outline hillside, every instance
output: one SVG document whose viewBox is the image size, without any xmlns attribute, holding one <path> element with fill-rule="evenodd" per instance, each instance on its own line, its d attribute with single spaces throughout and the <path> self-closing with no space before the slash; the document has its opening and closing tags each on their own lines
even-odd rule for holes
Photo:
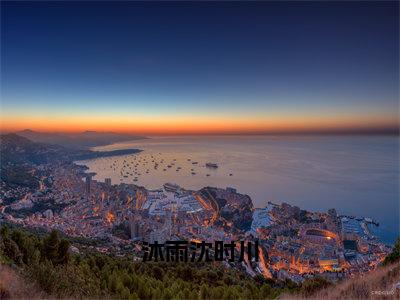
<svg viewBox="0 0 400 300">
<path fill-rule="evenodd" d="M 25 298 L 29 289 L 29 296 L 49 298 L 108 298 L 131 299 L 272 299 L 361 299 L 372 298 L 372 291 L 393 293 L 388 298 L 398 299 L 400 290 L 392 290 L 400 277 L 400 266 L 399 262 L 381 268 L 365 276 L 334 285 L 321 278 L 310 279 L 298 285 L 289 280 L 283 281 L 267 280 L 262 277 L 251 278 L 244 273 L 236 272 L 219 264 L 193 264 L 158 262 L 141 262 L 139 256 L 119 257 L 99 253 L 92 247 L 95 240 L 72 240 L 67 237 L 61 237 L 54 230 L 50 235 L 37 232 L 29 232 L 24 229 L 10 229 L 3 226 L 0 231 L 0 298 L 7 296 L 11 298 Z"/>
<path fill-rule="evenodd" d="M 23 277 L 18 271 L 5 264 L 0 264 L 0 299 L 16 299 L 37 298 L 41 298 L 41 294 L 34 286 L 34 285 L 28 282 Z"/>
<path fill-rule="evenodd" d="M 265 279 L 261 277 L 252 278 L 241 272 L 236 272 L 219 264 L 199 263 L 195 265 L 189 263 L 143 262 L 137 257 L 120 257 L 102 254 L 89 247 L 85 241 L 78 243 L 66 237 L 62 238 L 54 231 L 49 235 L 34 233 L 21 229 L 9 229 L 3 226 L 0 231 L 0 266 L 6 272 L 0 272 L 0 282 L 4 283 L 2 290 L 3 295 L 24 295 L 25 281 L 34 285 L 40 293 L 34 294 L 42 295 L 46 298 L 101 298 L 137 299 L 266 299 L 274 298 L 286 291 L 300 291 L 301 287 L 291 282 L 281 282 Z M 9 280 L 15 282 L 13 286 L 8 285 Z M 70 246 L 70 243 L 74 243 L 74 252 Z M 10 265 L 14 266 L 12 271 Z"/>
<path fill-rule="evenodd" d="M 400 263 L 396 263 L 380 268 L 362 277 L 351 279 L 336 285 L 331 286 L 325 289 L 320 290 L 313 294 L 305 296 L 294 295 L 281 297 L 284 299 L 359 299 L 374 299 L 378 298 L 391 299 L 399 299 L 400 295 Z"/>
<path fill-rule="evenodd" d="M 393 249 L 392 253 L 385 258 L 384 265 L 379 267 L 374 271 L 355 278 L 349 279 L 335 285 L 331 285 L 325 288 L 314 289 L 313 285 L 304 286 L 303 293 L 295 295 L 285 295 L 282 299 L 356 299 L 376 299 L 377 297 L 387 299 L 400 299 L 400 239 L 398 239 Z"/>
<path fill-rule="evenodd" d="M 137 149 L 128 149 L 109 151 L 95 151 L 80 149 L 71 149 L 56 145 L 34 142 L 24 137 L 14 134 L 0 135 L 0 152 L 1 180 L 7 185 L 17 187 L 17 186 L 33 188 L 38 188 L 38 183 L 41 171 L 37 167 L 37 165 L 44 164 L 51 164 L 70 163 L 76 160 L 81 160 L 102 157 L 124 155 L 137 153 L 141 151 Z"/>
<path fill-rule="evenodd" d="M 1 165 L 3 166 L 9 163 L 16 164 L 39 164 L 68 159 L 73 152 L 66 149 L 60 146 L 33 142 L 27 138 L 14 134 L 6 134 L 0 136 Z"/>
<path fill-rule="evenodd" d="M 0 135 L 1 166 L 3 166 L 9 163 L 16 164 L 40 164 L 56 162 L 70 162 L 74 160 L 81 160 L 102 157 L 119 155 L 132 154 L 141 151 L 137 149 L 128 149 L 109 151 L 95 151 L 80 149 L 72 149 L 57 145 L 34 142 L 24 137 L 14 134 Z"/>
<path fill-rule="evenodd" d="M 91 147 L 107 145 L 109 144 L 145 138 L 146 137 L 129 134 L 121 134 L 113 132 L 105 132 L 87 131 L 79 133 L 70 134 L 66 133 L 50 133 L 38 132 L 28 129 L 17 132 L 17 134 L 23 137 L 25 137 L 35 142 L 43 143 L 60 145 L 68 148 L 79 149 L 86 149 Z"/>
</svg>

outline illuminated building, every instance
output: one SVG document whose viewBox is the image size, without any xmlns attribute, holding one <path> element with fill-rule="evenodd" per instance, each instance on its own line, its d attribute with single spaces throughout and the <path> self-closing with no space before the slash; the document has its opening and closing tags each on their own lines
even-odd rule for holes
<svg viewBox="0 0 400 300">
<path fill-rule="evenodd" d="M 326 270 L 332 270 L 334 266 L 335 268 L 336 269 L 337 269 L 339 265 L 339 263 L 338 259 L 334 258 L 320 258 L 318 262 L 321 267 Z"/>
</svg>

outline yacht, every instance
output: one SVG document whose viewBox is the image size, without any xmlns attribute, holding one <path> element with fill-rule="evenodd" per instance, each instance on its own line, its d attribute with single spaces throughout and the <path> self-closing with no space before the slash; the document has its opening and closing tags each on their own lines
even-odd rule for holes
<svg viewBox="0 0 400 300">
<path fill-rule="evenodd" d="M 165 191 L 171 192 L 175 192 L 180 189 L 180 188 L 181 187 L 176 184 L 170 183 L 166 183 L 162 186 L 164 186 Z"/>
<path fill-rule="evenodd" d="M 218 165 L 216 163 L 212 163 L 208 162 L 210 163 L 206 163 L 206 167 L 211 168 L 218 168 Z"/>
</svg>

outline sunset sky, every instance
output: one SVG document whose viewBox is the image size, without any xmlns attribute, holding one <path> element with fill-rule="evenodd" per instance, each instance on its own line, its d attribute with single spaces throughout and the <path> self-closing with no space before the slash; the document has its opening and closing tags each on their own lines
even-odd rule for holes
<svg viewBox="0 0 400 300">
<path fill-rule="evenodd" d="M 1 131 L 14 131 L 28 128 L 40 131 L 71 131 L 96 130 L 153 134 L 174 133 L 286 132 L 391 129 L 398 127 L 399 36 L 398 2 L 392 2 L 257 2 L 248 3 L 230 2 L 145 3 L 140 2 L 1 2 Z"/>
</svg>

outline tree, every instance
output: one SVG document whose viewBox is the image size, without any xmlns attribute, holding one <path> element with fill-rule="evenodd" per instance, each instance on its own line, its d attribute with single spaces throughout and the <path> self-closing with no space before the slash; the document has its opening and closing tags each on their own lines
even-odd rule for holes
<svg viewBox="0 0 400 300">
<path fill-rule="evenodd" d="M 16 242 L 9 237 L 7 236 L 5 237 L 3 237 L 3 251 L 6 256 L 12 260 L 17 264 L 21 264 L 23 256 Z"/>
<path fill-rule="evenodd" d="M 266 299 L 264 298 L 269 298 L 271 294 L 271 286 L 268 284 L 263 284 L 260 290 L 260 294 L 261 298 Z"/>
<path fill-rule="evenodd" d="M 130 292 L 128 288 L 126 287 L 124 287 L 122 291 L 120 293 L 120 298 L 122 299 L 126 299 L 126 300 L 130 299 Z"/>
<path fill-rule="evenodd" d="M 42 254 L 44 258 L 49 260 L 55 263 L 58 261 L 59 255 L 59 242 L 60 244 L 58 233 L 56 230 L 53 230 L 48 237 L 44 239 L 43 244 L 43 250 Z"/>
<path fill-rule="evenodd" d="M 59 244 L 58 247 L 58 262 L 62 264 L 66 264 L 68 262 L 69 258 L 69 252 L 68 252 L 70 244 L 68 240 L 62 239 Z"/>
<path fill-rule="evenodd" d="M 131 292 L 129 298 L 129 300 L 139 300 L 139 299 L 138 295 L 134 292 Z"/>
<path fill-rule="evenodd" d="M 203 284 L 202 286 L 201 284 L 200 290 L 199 299 L 209 299 L 210 297 L 210 293 L 209 289 L 207 285 Z"/>
<path fill-rule="evenodd" d="M 153 290 L 152 297 L 152 299 L 157 300 L 161 299 L 162 297 L 162 292 L 160 288 L 158 286 L 157 288 Z"/>
<path fill-rule="evenodd" d="M 22 255 L 22 259 L 25 264 L 31 263 L 37 260 L 37 251 L 35 245 L 35 239 L 31 237 L 24 232 L 20 230 L 14 230 L 10 236 L 15 242 L 20 250 Z"/>
<path fill-rule="evenodd" d="M 387 256 L 386 257 L 383 263 L 385 265 L 387 265 L 395 262 L 400 260 L 400 237 L 398 237 L 394 247 L 391 253 Z"/>
</svg>

